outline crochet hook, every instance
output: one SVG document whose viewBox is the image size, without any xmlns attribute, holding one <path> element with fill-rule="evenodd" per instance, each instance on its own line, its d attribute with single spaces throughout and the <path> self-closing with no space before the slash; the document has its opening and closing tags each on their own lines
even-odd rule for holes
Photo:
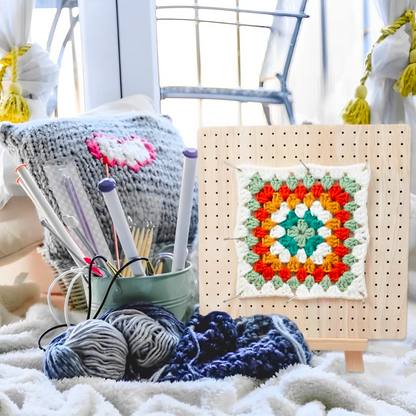
<svg viewBox="0 0 416 416">
<path fill-rule="evenodd" d="M 103 196 L 115 227 L 126 257 L 130 260 L 132 260 L 139 257 L 139 256 L 124 213 L 117 193 L 115 180 L 112 178 L 104 178 L 99 181 L 98 188 Z M 130 267 L 135 276 L 144 276 L 145 272 L 141 262 L 138 261 L 131 264 Z"/>
<path fill-rule="evenodd" d="M 187 255 L 187 248 L 191 215 L 192 207 L 193 203 L 194 187 L 197 165 L 198 151 L 192 148 L 188 148 L 183 151 L 185 158 L 183 172 L 177 221 L 172 266 L 172 273 L 184 269 Z"/>
</svg>

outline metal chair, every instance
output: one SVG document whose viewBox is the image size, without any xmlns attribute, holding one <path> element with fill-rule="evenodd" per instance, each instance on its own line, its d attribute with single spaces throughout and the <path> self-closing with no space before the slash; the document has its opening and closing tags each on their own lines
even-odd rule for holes
<svg viewBox="0 0 416 416">
<path fill-rule="evenodd" d="M 267 123 L 271 125 L 270 111 L 269 106 L 273 104 L 284 104 L 290 123 L 295 125 L 295 119 L 292 106 L 291 94 L 287 87 L 287 78 L 302 19 L 310 17 L 304 13 L 307 0 L 278 0 L 276 11 L 272 12 L 249 10 L 238 8 L 225 8 L 200 6 L 197 1 L 191 6 L 159 6 L 158 9 L 194 9 L 195 15 L 194 19 L 176 18 L 162 18 L 157 20 L 170 20 L 195 21 L 196 26 L 198 86 L 194 87 L 190 86 L 170 86 L 161 88 L 161 99 L 172 98 L 182 98 L 227 100 L 243 102 L 256 102 L 262 104 Z M 259 86 L 258 90 L 251 90 L 239 88 L 232 89 L 220 88 L 206 88 L 201 85 L 201 55 L 199 37 L 199 23 L 216 23 L 236 25 L 238 31 L 241 26 L 270 28 L 270 35 L 261 73 Z M 200 20 L 198 10 L 216 10 L 236 13 L 236 23 Z M 239 23 L 239 17 L 240 13 L 269 15 L 274 16 L 272 26 L 263 26 Z M 266 81 L 277 78 L 280 84 L 280 89 L 268 89 L 264 88 Z M 241 75 L 240 65 L 238 65 L 238 77 L 240 86 Z M 283 66 L 283 72 L 279 72 Z"/>
</svg>

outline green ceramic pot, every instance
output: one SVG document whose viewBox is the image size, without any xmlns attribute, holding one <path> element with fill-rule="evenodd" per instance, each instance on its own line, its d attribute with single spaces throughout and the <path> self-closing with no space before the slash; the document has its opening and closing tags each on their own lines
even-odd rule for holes
<svg viewBox="0 0 416 416">
<path fill-rule="evenodd" d="M 173 313 L 177 319 L 182 320 L 186 312 L 190 293 L 190 287 L 189 282 L 192 277 L 192 264 L 186 261 L 186 268 L 180 271 L 163 273 L 159 275 L 141 277 L 119 278 L 115 281 L 106 300 L 99 314 L 99 317 L 108 310 L 123 304 L 140 301 L 163 307 Z M 99 307 L 111 281 L 111 277 L 104 277 L 92 276 L 92 311 L 91 316 L 94 316 Z M 164 268 L 170 269 L 169 264 L 165 264 Z"/>
</svg>

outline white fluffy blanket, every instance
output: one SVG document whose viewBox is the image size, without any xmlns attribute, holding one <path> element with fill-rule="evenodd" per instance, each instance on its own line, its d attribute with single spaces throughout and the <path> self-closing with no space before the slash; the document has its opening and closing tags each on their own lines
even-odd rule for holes
<svg viewBox="0 0 416 416">
<path fill-rule="evenodd" d="M 145 382 L 118 382 L 94 378 L 69 379 L 56 382 L 49 381 L 42 372 L 42 362 L 43 352 L 37 348 L 37 339 L 44 330 L 55 324 L 46 305 L 38 303 L 29 308 L 24 320 L 16 314 L 23 315 L 19 305 L 26 305 L 30 299 L 37 299 L 33 287 L 8 288 L 9 296 L 3 296 L 6 290 L 0 287 L 0 416 L 63 416 L 171 415 L 190 416 L 219 415 L 344 416 L 362 415 L 389 416 L 416 415 L 416 196 L 412 196 L 409 292 L 408 336 L 403 342 L 370 341 L 368 350 L 364 355 L 365 373 L 346 373 L 343 353 L 335 352 L 320 353 L 314 357 L 311 367 L 300 365 L 289 368 L 264 383 L 242 376 L 231 377 L 224 380 L 202 380 L 195 382 L 164 383 L 156 384 Z M 82 321 L 82 316 L 73 314 L 71 322 Z M 20 294 L 20 303 L 16 296 Z"/>
<path fill-rule="evenodd" d="M 43 352 L 37 349 L 37 339 L 41 332 L 54 324 L 46 305 L 38 303 L 32 306 L 22 321 L 0 307 L 0 323 L 9 323 L 0 327 L 0 416 L 24 415 L 29 416 L 63 415 L 67 416 L 166 415 L 196 416 L 207 415 L 246 415 L 319 416 L 374 415 L 379 416 L 416 414 L 416 302 L 409 305 L 409 328 L 407 340 L 402 342 L 370 342 L 369 350 L 365 355 L 365 373 L 346 373 L 343 354 L 335 352 L 322 353 L 315 356 L 311 367 L 300 365 L 289 368 L 264 383 L 242 376 L 236 376 L 217 381 L 209 379 L 185 383 L 118 382 L 95 378 L 70 379 L 51 382 L 42 373 L 42 360 Z M 73 315 L 74 321 L 83 317 Z"/>
</svg>

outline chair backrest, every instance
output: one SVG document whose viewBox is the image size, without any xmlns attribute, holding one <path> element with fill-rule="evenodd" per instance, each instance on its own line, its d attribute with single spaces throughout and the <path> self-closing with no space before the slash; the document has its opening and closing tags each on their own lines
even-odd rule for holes
<svg viewBox="0 0 416 416">
<path fill-rule="evenodd" d="M 280 81 L 286 82 L 287 77 L 298 35 L 301 23 L 304 17 L 309 17 L 304 13 L 307 0 L 279 0 L 276 7 L 276 13 L 283 13 L 274 17 L 272 26 L 260 77 L 260 81 L 263 82 L 269 79 L 275 79 L 278 73 Z"/>
</svg>

